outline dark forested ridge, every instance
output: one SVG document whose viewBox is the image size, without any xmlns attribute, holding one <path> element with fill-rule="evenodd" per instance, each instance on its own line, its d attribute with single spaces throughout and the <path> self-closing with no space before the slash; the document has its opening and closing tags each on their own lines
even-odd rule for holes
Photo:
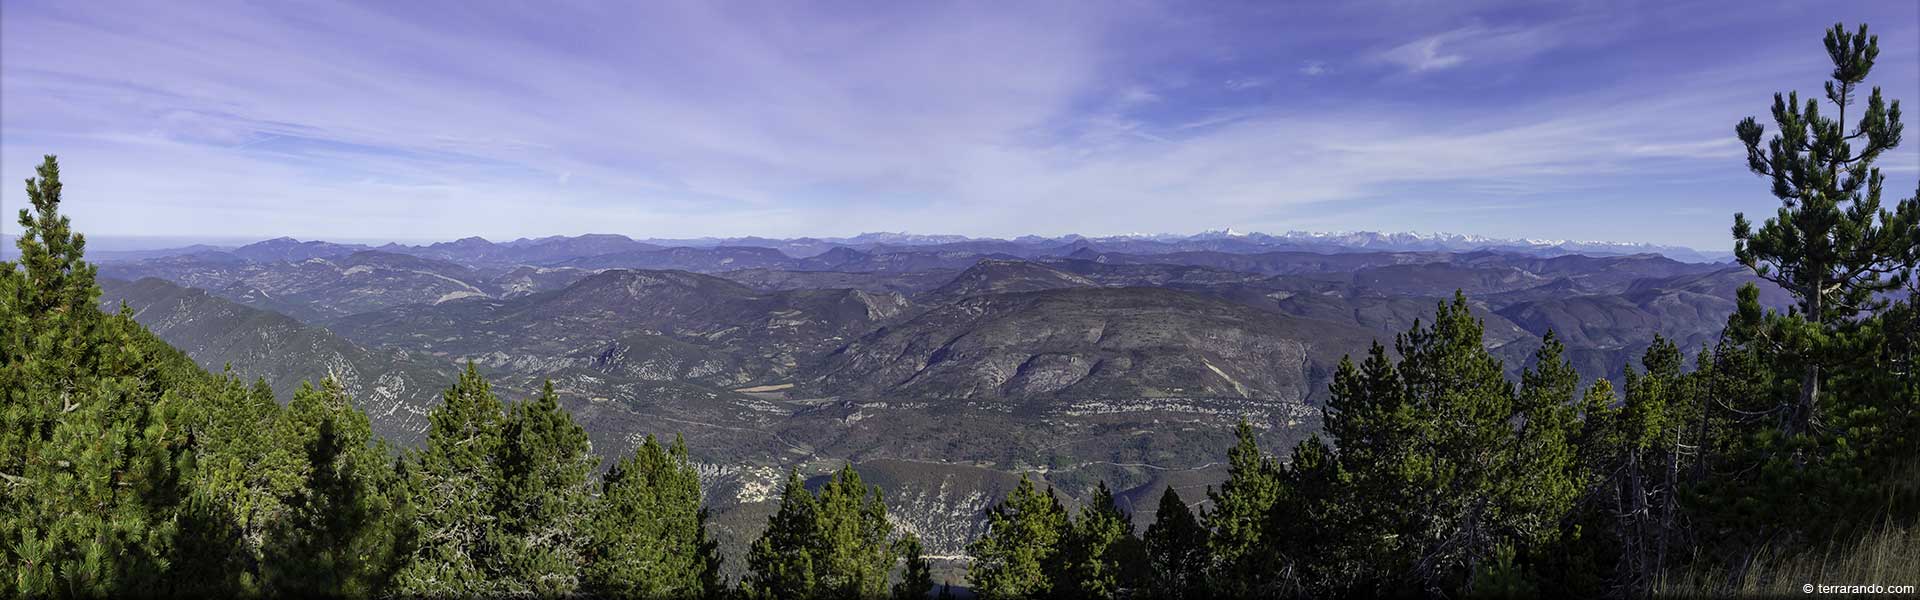
<svg viewBox="0 0 1920 600">
<path fill-rule="evenodd" d="M 1819 101 L 1777 98 L 1774 136 L 1752 118 L 1736 127 L 1752 171 L 1768 180 L 1781 208 L 1760 223 L 1735 215 L 1736 265 L 1687 264 L 1656 256 L 1544 256 L 1496 250 L 1319 253 L 1211 239 L 1198 249 L 1137 240 L 1108 246 L 951 240 L 916 246 L 822 247 L 792 240 L 759 246 L 671 247 L 611 236 L 373 248 L 291 240 L 122 261 L 97 268 L 63 215 L 59 165 L 49 155 L 28 183 L 17 262 L 0 263 L 0 535 L 1 597 L 151 596 L 927 598 L 1326 597 L 1391 595 L 1623 597 L 1798 593 L 1801 583 L 1911 583 L 1920 573 L 1920 283 L 1920 197 L 1884 203 L 1876 158 L 1901 142 L 1900 104 L 1862 90 L 1878 40 L 1837 26 L 1826 37 L 1834 69 L 1825 97 L 1857 121 L 1825 118 Z"/>
</svg>

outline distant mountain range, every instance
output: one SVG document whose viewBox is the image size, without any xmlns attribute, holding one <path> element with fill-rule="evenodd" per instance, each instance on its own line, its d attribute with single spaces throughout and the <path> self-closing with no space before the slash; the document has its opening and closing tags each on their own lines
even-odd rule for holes
<svg viewBox="0 0 1920 600">
<path fill-rule="evenodd" d="M 776 250 L 785 258 L 810 258 L 841 248 L 880 253 L 907 248 L 1003 253 L 1020 257 L 1064 254 L 1083 247 L 1099 251 L 1156 254 L 1185 251 L 1252 253 L 1284 250 L 1317 252 L 1428 251 L 1458 252 L 1487 250 L 1547 256 L 1657 254 L 1683 262 L 1726 262 L 1732 253 L 1643 243 L 1530 239 L 1503 239 L 1475 235 L 1443 233 L 1319 232 L 1295 231 L 1273 234 L 1226 229 L 1195 234 L 1134 234 L 1094 237 L 1071 234 L 1053 237 L 1025 236 L 1009 239 L 909 233 L 865 233 L 850 237 L 764 238 L 760 237 L 635 239 L 615 234 L 541 237 L 495 242 L 478 237 L 419 245 L 396 244 L 371 245 L 277 238 L 247 245 L 195 244 L 172 248 L 152 248 L 150 242 L 136 245 L 139 249 L 111 249 L 90 251 L 92 259 L 125 261 L 203 253 L 228 252 L 250 260 L 301 260 L 373 249 L 467 263 L 505 263 L 548 264 L 570 259 L 628 253 L 634 255 L 674 248 L 751 248 Z M 0 257 L 10 256 L 12 235 L 5 235 Z"/>
</svg>

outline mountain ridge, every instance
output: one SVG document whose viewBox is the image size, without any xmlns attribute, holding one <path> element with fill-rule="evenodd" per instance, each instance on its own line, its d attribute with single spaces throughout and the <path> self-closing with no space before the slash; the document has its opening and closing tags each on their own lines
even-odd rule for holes
<svg viewBox="0 0 1920 600">
<path fill-rule="evenodd" d="M 1064 252 L 1091 245 L 1114 251 L 1159 253 L 1203 249 L 1248 252 L 1265 250 L 1342 251 L 1451 251 L 1498 250 L 1549 256 L 1570 255 L 1609 256 L 1643 253 L 1659 253 L 1684 262 L 1722 262 L 1731 258 L 1731 252 L 1637 242 L 1512 239 L 1468 234 L 1358 231 L 1324 232 L 1292 231 L 1276 234 L 1225 230 L 1186 234 L 1163 233 L 1090 236 L 1075 234 L 1002 238 L 939 234 L 871 232 L 848 237 L 767 238 L 763 237 L 633 238 L 620 234 L 594 233 L 571 236 L 522 237 L 508 242 L 494 242 L 475 236 L 449 241 L 412 245 L 391 242 L 377 247 L 281 237 L 241 246 L 203 245 L 102 254 L 102 260 L 124 260 L 182 254 L 212 249 L 237 253 L 252 260 L 311 258 L 369 249 L 415 254 L 448 260 L 533 263 L 561 256 L 585 257 L 626 252 L 642 252 L 674 248 L 750 247 L 777 250 L 792 258 L 810 258 L 840 247 L 859 250 L 918 247 L 980 248 L 997 247 L 997 251 L 1026 256 L 1064 248 Z"/>
</svg>

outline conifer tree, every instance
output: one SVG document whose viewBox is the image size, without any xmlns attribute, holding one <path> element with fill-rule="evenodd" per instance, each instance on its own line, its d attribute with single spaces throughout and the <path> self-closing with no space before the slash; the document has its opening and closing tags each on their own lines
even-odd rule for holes
<svg viewBox="0 0 1920 600">
<path fill-rule="evenodd" d="M 489 508 L 494 518 L 486 545 L 494 554 L 489 568 L 503 593 L 554 596 L 571 594 L 579 588 L 587 522 L 593 513 L 587 478 L 600 462 L 592 453 L 586 433 L 559 404 L 550 380 L 534 400 L 513 404 L 502 426 L 502 438 L 493 460 L 499 482 Z"/>
<path fill-rule="evenodd" d="M 1173 488 L 1169 487 L 1162 495 L 1157 508 L 1155 520 L 1146 530 L 1143 541 L 1147 558 L 1149 581 L 1147 587 L 1149 595 L 1160 598 L 1200 598 L 1209 559 L 1207 552 L 1208 532 L 1201 525 L 1187 505 Z"/>
<path fill-rule="evenodd" d="M 1658 577 L 1664 574 L 1683 546 L 1680 501 L 1694 471 L 1688 448 L 1698 448 L 1700 396 L 1695 376 L 1682 373 L 1682 355 L 1673 342 L 1657 337 L 1641 359 L 1643 371 L 1626 370 L 1625 401 L 1614 407 L 1611 393 L 1590 392 L 1583 404 L 1584 421 L 1575 439 L 1591 510 L 1575 515 L 1586 544 L 1606 548 L 1606 553 L 1592 558 L 1593 573 L 1574 583 L 1621 596 L 1639 596 L 1651 593 Z"/>
<path fill-rule="evenodd" d="M 1312 467 L 1340 475 L 1336 490 L 1317 490 L 1322 494 L 1305 512 L 1342 515 L 1341 526 L 1316 539 L 1324 550 L 1307 567 L 1322 571 L 1314 585 L 1336 587 L 1344 583 L 1386 583 L 1405 567 L 1396 547 L 1408 513 L 1403 508 L 1417 505 L 1413 487 L 1404 484 L 1416 462 L 1415 450 L 1432 447 L 1422 442 L 1420 416 L 1384 346 L 1377 342 L 1370 346 L 1367 358 L 1357 367 L 1347 356 L 1342 358 L 1331 386 L 1323 430 L 1338 447 L 1337 457 L 1328 464 L 1319 463 L 1327 446 L 1322 442 L 1296 448 L 1292 468 L 1303 476 Z"/>
<path fill-rule="evenodd" d="M 974 592 L 985 599 L 1041 598 L 1054 592 L 1052 583 L 1059 580 L 1063 562 L 1060 551 L 1069 526 L 1066 512 L 1050 488 L 1043 494 L 1025 474 L 1011 494 L 988 512 L 988 526 L 986 534 L 969 544 L 968 551 L 974 561 L 968 565 L 968 580 Z"/>
<path fill-rule="evenodd" d="M 1580 376 L 1565 356 L 1565 347 L 1550 329 L 1532 359 L 1532 365 L 1524 370 L 1511 409 L 1510 422 L 1517 422 L 1517 429 L 1503 440 L 1501 473 L 1497 474 L 1494 489 L 1501 502 L 1496 522 L 1503 545 L 1511 553 L 1548 544 L 1559 534 L 1561 520 L 1582 490 L 1576 443 L 1578 428 L 1576 400 L 1579 396 Z M 1657 339 L 1654 346 L 1671 350 L 1677 374 L 1678 352 L 1670 343 Z"/>
<path fill-rule="evenodd" d="M 49 154 L 25 186 L 32 208 L 20 210 L 19 263 L 0 262 L 0 409 L 0 562 L 7 566 L 9 591 L 26 596 L 94 596 L 149 592 L 162 588 L 169 545 L 176 531 L 175 509 L 183 494 L 181 469 L 191 469 L 191 455 L 158 418 L 166 413 L 164 386 L 129 314 L 106 315 L 98 309 L 94 267 L 83 261 L 85 240 L 59 211 L 62 190 L 56 158 Z"/>
<path fill-rule="evenodd" d="M 1903 127 L 1899 101 L 1887 102 L 1878 87 L 1872 88 L 1857 124 L 1848 131 L 1847 112 L 1860 101 L 1859 93 L 1879 54 L 1878 36 L 1870 36 L 1864 23 L 1853 34 L 1837 23 L 1826 33 L 1825 46 L 1833 68 L 1824 93 L 1839 115 L 1833 119 L 1822 115 L 1820 102 L 1809 97 L 1803 106 L 1797 92 L 1775 96 L 1771 115 L 1779 130 L 1762 144 L 1766 128 L 1750 116 L 1738 124 L 1735 131 L 1747 150 L 1749 170 L 1772 181 L 1771 191 L 1783 204 L 1757 231 L 1741 212 L 1734 215 L 1735 256 L 1758 275 L 1792 293 L 1798 302 L 1790 314 L 1772 316 L 1758 333 L 1797 365 L 1798 394 L 1777 409 L 1780 431 L 1789 438 L 1807 433 L 1820 422 L 1823 372 L 1845 356 L 1833 354 L 1834 337 L 1847 331 L 1861 315 L 1885 306 L 1884 292 L 1899 288 L 1920 258 L 1920 195 L 1899 202 L 1891 211 L 1881 206 L 1885 178 L 1874 164 L 1877 158 L 1900 145 Z"/>
<path fill-rule="evenodd" d="M 879 490 L 867 487 L 849 464 L 825 483 L 817 494 L 808 491 L 797 473 L 790 474 L 779 509 L 770 519 L 767 531 L 754 544 L 747 555 L 751 572 L 742 584 L 743 592 L 754 598 L 878 598 L 905 591 L 890 586 L 892 570 L 919 544 L 895 533 Z M 917 567 L 907 564 L 908 572 Z"/>
<path fill-rule="evenodd" d="M 1503 554 L 1550 539 L 1574 492 L 1571 394 L 1576 383 L 1551 338 L 1536 358 L 1518 393 L 1503 375 L 1503 365 L 1484 348 L 1481 323 L 1471 315 L 1465 296 L 1457 294 L 1452 302 L 1441 304 L 1431 327 L 1419 323 L 1395 340 L 1402 360 L 1395 366 L 1376 343 L 1362 369 L 1343 360 L 1332 389 L 1326 428 L 1339 450 L 1340 502 L 1354 508 L 1343 544 L 1348 555 L 1369 557 L 1354 580 L 1379 582 L 1387 592 L 1472 593 L 1473 575 Z"/>
<path fill-rule="evenodd" d="M 1272 458 L 1259 449 L 1251 424 L 1242 419 L 1236 427 L 1236 445 L 1228 451 L 1228 478 L 1217 491 L 1210 489 L 1208 495 L 1214 508 L 1203 515 L 1202 520 L 1210 531 L 1209 552 L 1213 562 L 1210 568 L 1209 583 L 1222 593 L 1236 597 L 1271 593 L 1280 569 L 1277 555 L 1272 551 L 1274 540 L 1265 539 L 1270 512 L 1281 493 L 1280 469 Z"/>
<path fill-rule="evenodd" d="M 1401 576 L 1428 592 L 1439 592 L 1460 584 L 1477 562 L 1488 558 L 1495 544 L 1488 523 L 1498 509 L 1493 491 L 1503 473 L 1499 452 L 1502 439 L 1510 434 L 1512 386 L 1504 377 L 1504 366 L 1484 349 L 1481 323 L 1471 315 L 1464 296 L 1457 294 L 1454 300 L 1441 306 L 1431 327 L 1416 327 L 1395 340 L 1402 360 L 1397 369 L 1399 384 L 1414 411 L 1418 444 L 1412 451 L 1410 466 L 1400 472 L 1352 470 L 1384 479 L 1387 485 L 1403 488 L 1397 496 L 1414 499 L 1402 507 L 1395 556 L 1403 562 L 1397 566 Z"/>
<path fill-rule="evenodd" d="M 430 411 L 427 444 L 412 462 L 409 485 L 417 503 L 418 545 L 396 577 L 397 591 L 409 595 L 469 596 L 497 593 L 496 583 L 486 570 L 494 555 L 488 535 L 498 521 L 492 512 L 493 502 L 501 487 L 499 471 L 493 459 L 502 441 L 503 406 L 471 362 L 455 382 L 443 395 L 441 405 Z"/>
<path fill-rule="evenodd" d="M 1776 94 L 1771 113 L 1777 129 L 1770 137 L 1755 118 L 1744 119 L 1735 130 L 1748 152 L 1748 168 L 1769 180 L 1781 207 L 1759 227 L 1738 213 L 1733 226 L 1738 261 L 1794 296 L 1794 304 L 1783 314 L 1762 309 L 1756 287 L 1743 288 L 1704 384 L 1713 402 L 1700 419 L 1708 431 L 1701 502 L 1695 515 L 1698 536 L 1733 570 L 1742 570 L 1763 545 L 1798 544 L 1825 537 L 1835 524 L 1884 498 L 1884 483 L 1914 457 L 1913 444 L 1901 433 L 1914 413 L 1912 395 L 1900 393 L 1894 364 L 1883 363 L 1889 315 L 1898 315 L 1900 291 L 1920 259 L 1920 191 L 1891 207 L 1883 206 L 1885 178 L 1873 163 L 1901 143 L 1902 119 L 1898 101 L 1888 102 L 1877 87 L 1868 92 L 1856 123 L 1847 123 L 1848 113 L 1860 106 L 1862 88 L 1878 57 L 1878 39 L 1863 25 L 1853 32 L 1836 23 L 1823 40 L 1832 69 L 1824 97 L 1837 114 L 1829 118 L 1818 99 Z"/>
<path fill-rule="evenodd" d="M 761 536 L 751 546 L 747 559 L 749 572 L 741 583 L 742 591 L 749 598 L 806 597 L 816 593 L 817 582 L 814 552 L 811 547 L 814 541 L 817 500 L 806 488 L 797 471 L 791 471 L 783 487 L 780 504 Z"/>
<path fill-rule="evenodd" d="M 332 597 L 369 598 L 384 593 L 403 553 L 401 530 L 408 516 L 404 486 L 387 460 L 388 450 L 374 438 L 367 415 L 354 408 L 339 381 L 329 378 L 317 389 L 305 384 L 295 394 L 280 425 L 282 439 L 300 454 L 302 476 L 295 490 L 283 501 L 287 508 L 271 531 L 265 554 L 267 588 L 276 595 L 301 595 L 324 589 Z"/>
<path fill-rule="evenodd" d="M 1078 517 L 1072 521 L 1063 542 L 1061 579 L 1051 584 L 1056 593 L 1077 598 L 1118 598 L 1123 591 L 1136 585 L 1134 576 L 1141 561 L 1140 541 L 1134 536 L 1131 518 L 1120 510 L 1111 491 L 1103 481 L 1098 484 L 1095 492 L 1081 508 Z"/>
<path fill-rule="evenodd" d="M 1888 472 L 1887 467 L 1896 468 L 1920 460 L 1920 280 L 1909 280 L 1905 299 L 1895 303 L 1876 315 L 1876 321 L 1869 335 L 1863 335 L 1857 350 L 1865 362 L 1878 367 L 1849 372 L 1853 380 L 1840 382 L 1840 387 L 1859 397 L 1886 399 L 1878 409 L 1884 417 L 1877 422 L 1879 435 L 1863 439 L 1863 452 L 1880 458 L 1879 463 L 1871 468 L 1869 479 Z"/>
<path fill-rule="evenodd" d="M 891 597 L 895 600 L 921 600 L 927 597 L 932 588 L 931 561 L 925 557 L 922 545 L 918 538 L 910 535 L 901 537 L 897 544 L 897 552 L 902 558 L 903 562 L 901 575 L 892 588 Z"/>
<path fill-rule="evenodd" d="M 1371 558 L 1357 553 L 1363 548 L 1344 542 L 1358 507 L 1345 496 L 1347 481 L 1333 450 L 1317 434 L 1296 444 L 1282 476 L 1282 493 L 1269 516 L 1267 537 L 1274 541 L 1270 550 L 1276 554 L 1283 570 L 1279 578 L 1285 592 L 1295 595 L 1335 595 L 1353 588 L 1362 563 Z"/>
<path fill-rule="evenodd" d="M 182 448 L 192 468 L 183 469 L 185 496 L 177 514 L 180 535 L 173 540 L 166 593 L 185 596 L 251 596 L 263 591 L 264 552 L 271 528 L 284 518 L 285 502 L 302 484 L 299 459 L 280 439 L 278 422 L 283 418 L 281 408 L 263 380 L 247 386 L 229 371 L 217 376 L 203 376 L 182 356 L 168 385 L 176 397 L 192 401 L 171 403 L 164 420 L 190 442 Z"/>
<path fill-rule="evenodd" d="M 716 591 L 719 561 L 714 543 L 706 533 L 707 512 L 702 506 L 698 475 L 691 464 L 684 441 L 676 437 L 671 447 L 664 447 L 651 435 L 633 455 L 616 463 L 602 478 L 601 497 L 590 530 L 586 587 L 592 593 L 606 596 L 652 598 L 701 596 Z"/>
<path fill-rule="evenodd" d="M 1579 494 L 1562 522 L 1560 536 L 1542 551 L 1543 556 L 1534 561 L 1546 582 L 1541 592 L 1572 597 L 1616 597 L 1619 590 L 1608 587 L 1618 549 L 1608 535 L 1618 514 L 1613 512 L 1607 484 L 1612 476 L 1613 458 L 1621 444 L 1618 434 L 1618 399 L 1610 381 L 1600 378 L 1588 388 L 1575 408 L 1579 417 L 1572 437 L 1575 465 L 1573 471 Z"/>
<path fill-rule="evenodd" d="M 816 532 L 822 539 L 817 549 L 820 560 L 815 564 L 823 567 L 817 580 L 821 590 L 838 597 L 879 597 L 889 590 L 890 575 L 900 558 L 894 539 L 894 527 L 887 518 L 884 500 L 878 487 L 866 486 L 850 463 L 826 483 L 818 492 L 819 509 L 816 515 Z"/>
</svg>

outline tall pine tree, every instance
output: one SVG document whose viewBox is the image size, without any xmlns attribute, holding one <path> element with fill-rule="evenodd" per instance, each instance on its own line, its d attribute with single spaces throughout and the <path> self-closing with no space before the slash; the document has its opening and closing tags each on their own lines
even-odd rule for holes
<svg viewBox="0 0 1920 600">
<path fill-rule="evenodd" d="M 1251 425 L 1243 419 L 1236 425 L 1236 445 L 1228 451 L 1228 478 L 1217 491 L 1210 489 L 1208 495 L 1214 508 L 1204 514 L 1202 520 L 1210 531 L 1209 553 L 1214 563 L 1210 566 L 1209 584 L 1222 593 L 1235 596 L 1247 596 L 1273 592 L 1281 570 L 1277 555 L 1271 551 L 1274 541 L 1265 537 L 1270 512 L 1281 493 L 1280 469 L 1273 458 L 1260 451 Z"/>
<path fill-rule="evenodd" d="M 741 583 L 742 593 L 750 598 L 809 597 L 820 595 L 815 554 L 811 546 L 815 543 L 818 502 L 814 494 L 807 490 L 797 471 L 791 471 L 783 487 L 780 504 L 769 520 L 766 528 L 749 549 L 747 564 L 749 571 Z"/>
<path fill-rule="evenodd" d="M 969 544 L 968 552 L 974 560 L 969 564 L 967 578 L 974 592 L 983 598 L 996 599 L 1038 598 L 1054 593 L 1053 582 L 1060 580 L 1064 562 L 1061 552 L 1064 539 L 1070 530 L 1066 511 L 1050 488 L 1042 494 L 1024 473 L 1018 485 L 1002 502 L 989 510 L 987 533 Z"/>
<path fill-rule="evenodd" d="M 1605 548 L 1607 553 L 1594 557 L 1591 575 L 1583 574 L 1568 592 L 1586 594 L 1602 592 L 1617 596 L 1644 596 L 1687 547 L 1680 498 L 1692 481 L 1700 433 L 1701 388 L 1697 383 L 1699 376 L 1682 373 L 1682 354 L 1672 342 L 1657 337 L 1641 359 L 1643 371 L 1627 370 L 1624 402 L 1612 407 L 1612 394 L 1590 393 L 1582 408 L 1584 419 L 1579 433 L 1575 436 L 1588 508 L 1574 515 L 1582 536 L 1580 543 Z"/>
<path fill-rule="evenodd" d="M 270 561 L 264 552 L 274 544 L 269 535 L 286 517 L 286 503 L 304 484 L 304 456 L 280 437 L 280 423 L 286 416 L 263 380 L 248 387 L 229 371 L 191 384 L 191 374 L 174 383 L 176 396 L 194 401 L 169 404 L 168 424 L 190 440 L 192 468 L 186 470 L 186 496 L 178 516 L 181 535 L 174 539 L 168 566 L 171 593 L 194 596 L 225 596 L 252 595 L 263 591 L 263 570 Z"/>
<path fill-rule="evenodd" d="M 493 459 L 503 440 L 503 406 L 471 362 L 455 382 L 443 395 L 442 404 L 430 412 L 427 444 L 411 462 L 409 487 L 417 502 L 418 545 L 396 578 L 397 591 L 410 595 L 473 596 L 499 592 L 486 569 L 496 553 L 488 545 L 490 532 L 497 526 L 492 504 L 501 487 L 500 472 Z"/>
<path fill-rule="evenodd" d="M 1282 577 L 1287 592 L 1300 595 L 1334 595 L 1353 588 L 1360 564 L 1370 557 L 1360 554 L 1362 545 L 1342 543 L 1359 507 L 1341 496 L 1348 482 L 1332 449 L 1316 434 L 1296 444 L 1282 478 L 1282 492 L 1269 516 L 1267 538 L 1273 541 L 1270 548 L 1283 568 Z"/>
<path fill-rule="evenodd" d="M 915 565 L 912 555 L 920 545 L 906 534 L 898 534 L 886 515 L 886 506 L 878 488 L 868 488 L 849 464 L 827 481 L 817 493 L 809 492 L 797 473 L 791 474 L 783 492 L 782 503 L 763 534 L 749 550 L 748 565 L 751 572 L 742 584 L 743 592 L 754 598 L 873 598 L 909 593 L 905 585 L 929 584 L 924 564 Z M 891 574 L 904 560 L 906 575 L 901 586 L 893 585 Z"/>
<path fill-rule="evenodd" d="M 1170 486 L 1162 495 L 1156 511 L 1155 520 L 1145 532 L 1143 541 L 1147 562 L 1148 582 L 1146 587 L 1150 596 L 1162 598 L 1203 598 L 1205 571 L 1209 562 L 1207 551 L 1208 533 L 1174 489 Z"/>
<path fill-rule="evenodd" d="M 1561 521 L 1583 489 L 1577 452 L 1579 375 L 1565 356 L 1565 348 L 1551 329 L 1544 335 L 1542 347 L 1533 355 L 1531 366 L 1523 370 L 1508 420 L 1514 430 L 1501 440 L 1501 462 L 1494 489 L 1500 503 L 1495 521 L 1501 544 L 1511 551 L 1548 547 L 1561 532 Z M 1676 373 L 1678 353 L 1670 343 L 1659 342 L 1655 345 L 1672 351 Z"/>
<path fill-rule="evenodd" d="M 1336 374 L 1326 422 L 1338 452 L 1340 483 L 1335 502 L 1353 508 L 1342 554 L 1365 557 L 1354 580 L 1378 582 L 1384 591 L 1437 593 L 1472 592 L 1474 576 L 1505 555 L 1551 539 L 1577 490 L 1574 480 L 1572 394 L 1577 382 L 1550 337 L 1517 392 L 1503 375 L 1504 367 L 1484 346 L 1481 323 L 1471 315 L 1465 296 L 1457 294 L 1453 301 L 1441 304 L 1432 325 L 1418 324 L 1395 340 L 1401 360 L 1396 366 L 1376 343 L 1362 369 L 1345 360 Z"/>
<path fill-rule="evenodd" d="M 895 600 L 924 600 L 932 590 L 932 563 L 924 554 L 924 547 L 916 536 L 906 535 L 898 539 L 896 552 L 902 557 L 902 568 L 900 576 L 893 586 L 891 596 Z"/>
<path fill-rule="evenodd" d="M 1738 213 L 1733 226 L 1737 258 L 1761 277 L 1791 293 L 1795 303 L 1785 314 L 1762 310 L 1756 288 L 1741 290 L 1709 383 L 1714 407 L 1701 421 L 1712 426 L 1700 530 L 1733 569 L 1742 569 L 1762 546 L 1805 543 L 1829 536 L 1831 527 L 1876 503 L 1886 482 L 1915 454 L 1899 431 L 1914 411 L 1912 395 L 1902 394 L 1883 348 L 1900 333 L 1885 328 L 1900 308 L 1890 305 L 1920 259 L 1920 192 L 1889 207 L 1883 205 L 1885 178 L 1874 162 L 1901 143 L 1903 124 L 1898 101 L 1888 102 L 1877 87 L 1860 97 L 1879 54 L 1878 39 L 1863 25 L 1851 32 L 1838 23 L 1825 34 L 1824 45 L 1832 69 L 1823 95 L 1836 115 L 1828 118 L 1819 99 L 1776 94 L 1771 112 L 1777 129 L 1771 137 L 1754 117 L 1739 122 L 1735 132 L 1748 151 L 1748 168 L 1769 180 L 1781 207 L 1759 227 Z M 1848 114 L 1858 108 L 1859 118 L 1849 125 Z M 1820 489 L 1821 495 L 1802 495 L 1805 489 Z"/>
<path fill-rule="evenodd" d="M 676 437 L 671 447 L 664 447 L 650 435 L 635 454 L 616 463 L 602 478 L 600 500 L 590 528 L 586 588 L 591 593 L 616 597 L 693 597 L 717 592 L 719 560 L 714 542 L 708 538 L 699 478 L 690 462 L 684 441 Z"/>
<path fill-rule="evenodd" d="M 1766 128 L 1751 116 L 1738 124 L 1735 131 L 1747 150 L 1749 169 L 1771 180 L 1771 191 L 1783 204 L 1757 231 L 1741 212 L 1734 217 L 1735 256 L 1758 275 L 1792 293 L 1798 301 L 1792 313 L 1771 318 L 1760 334 L 1787 353 L 1800 388 L 1791 401 L 1777 407 L 1781 433 L 1789 437 L 1805 434 L 1818 425 L 1824 411 L 1820 399 L 1824 372 L 1843 356 L 1833 354 L 1834 337 L 1855 324 L 1859 316 L 1886 305 L 1882 293 L 1899 288 L 1920 258 L 1920 200 L 1908 198 L 1889 211 L 1881 206 L 1885 176 L 1873 165 L 1877 158 L 1900 145 L 1903 127 L 1899 101 L 1887 102 L 1878 87 L 1872 88 L 1857 124 L 1849 131 L 1846 112 L 1859 101 L 1860 87 L 1873 68 L 1879 52 L 1877 36 L 1870 36 L 1864 23 L 1853 34 L 1837 23 L 1825 36 L 1825 47 L 1833 68 L 1824 93 L 1838 115 L 1834 118 L 1823 117 L 1820 102 L 1809 97 L 1803 106 L 1797 93 L 1775 94 L 1772 115 L 1779 132 L 1763 142 Z"/>
<path fill-rule="evenodd" d="M 320 589 L 339 597 L 366 598 L 384 594 L 405 550 L 408 499 L 401 481 L 388 459 L 388 449 L 374 438 L 367 415 L 355 409 L 338 381 L 328 378 L 319 389 L 304 385 L 293 397 L 280 424 L 282 440 L 298 453 L 303 475 L 295 491 L 284 501 L 287 509 L 271 531 L 266 550 L 265 570 L 268 590 L 277 595 L 303 595 Z"/>
<path fill-rule="evenodd" d="M 161 417 L 170 410 L 165 404 L 190 400 L 168 391 L 138 327 L 126 312 L 109 316 L 98 309 L 94 267 L 83 260 L 85 240 L 59 211 L 62 191 L 58 161 L 49 154 L 25 186 L 32 208 L 20 210 L 19 263 L 0 262 L 0 408 L 0 545 L 0 557 L 11 575 L 8 588 L 24 596 L 96 596 L 164 591 L 168 548 L 177 529 L 173 513 L 183 495 L 181 470 L 191 469 L 192 452 Z"/>
<path fill-rule="evenodd" d="M 1057 594 L 1078 598 L 1115 598 L 1121 596 L 1123 591 L 1138 586 L 1137 575 L 1142 562 L 1140 540 L 1134 536 L 1132 518 L 1120 510 L 1111 491 L 1104 482 L 1100 482 L 1091 498 L 1081 507 L 1078 517 L 1072 521 L 1063 540 L 1061 578 L 1052 585 Z"/>
<path fill-rule="evenodd" d="M 499 482 L 489 508 L 493 516 L 486 545 L 492 553 L 489 571 L 502 593 L 556 596 L 571 594 L 579 589 L 586 542 L 586 530 L 593 507 L 587 479 L 600 460 L 592 454 L 586 432 L 573 421 L 570 413 L 560 406 L 550 381 L 534 400 L 513 404 L 502 426 L 501 442 L 493 459 Z"/>
</svg>

